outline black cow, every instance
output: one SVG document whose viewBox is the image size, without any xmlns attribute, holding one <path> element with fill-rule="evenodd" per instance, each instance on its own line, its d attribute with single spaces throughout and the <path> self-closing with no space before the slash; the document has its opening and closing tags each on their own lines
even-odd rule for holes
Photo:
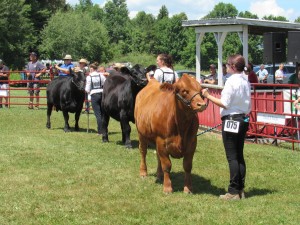
<svg viewBox="0 0 300 225">
<path fill-rule="evenodd" d="M 131 128 L 129 123 L 130 121 L 134 123 L 134 109 L 136 96 L 141 89 L 147 85 L 148 81 L 146 77 L 146 73 L 152 70 L 156 70 L 156 66 L 152 65 L 147 68 L 141 67 L 143 66 L 137 64 L 130 70 L 125 67 L 121 68 L 121 72 L 114 72 L 108 76 L 104 84 L 103 90 L 102 101 L 103 118 L 102 119 L 102 138 L 103 142 L 108 142 L 108 130 L 109 118 L 111 117 L 120 122 L 122 133 L 122 141 L 128 149 L 132 147 L 130 137 Z"/>
<path fill-rule="evenodd" d="M 65 122 L 64 131 L 69 133 L 70 127 L 68 122 L 69 118 L 69 113 L 75 113 L 75 130 L 78 131 L 79 129 L 78 123 L 83 106 L 85 95 L 84 89 L 85 87 L 85 77 L 82 71 L 74 71 L 70 69 L 70 76 L 60 76 L 51 81 L 47 87 L 47 122 L 46 127 L 49 128 L 51 127 L 50 119 L 52 111 L 53 105 L 57 111 L 62 110 Z"/>
</svg>

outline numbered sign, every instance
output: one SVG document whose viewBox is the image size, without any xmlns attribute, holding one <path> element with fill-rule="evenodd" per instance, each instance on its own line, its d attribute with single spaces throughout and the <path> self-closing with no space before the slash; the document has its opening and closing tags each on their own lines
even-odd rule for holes
<svg viewBox="0 0 300 225">
<path fill-rule="evenodd" d="M 239 129 L 240 123 L 239 121 L 229 120 L 225 120 L 224 129 L 224 131 L 228 132 L 237 133 L 238 133 Z"/>
</svg>

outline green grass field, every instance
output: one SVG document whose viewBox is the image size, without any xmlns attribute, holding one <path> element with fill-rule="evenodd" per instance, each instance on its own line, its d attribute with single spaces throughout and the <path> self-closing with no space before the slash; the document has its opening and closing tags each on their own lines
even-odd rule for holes
<svg viewBox="0 0 300 225">
<path fill-rule="evenodd" d="M 224 224 L 299 224 L 300 218 L 300 152 L 266 145 L 245 144 L 245 156 L 247 168 L 246 194 L 248 198 L 240 201 L 226 202 L 219 199 L 219 195 L 225 193 L 228 184 L 229 174 L 228 167 L 220 136 L 212 133 L 207 133 L 198 137 L 198 144 L 193 163 L 193 179 L 194 195 L 183 194 L 183 175 L 182 160 L 174 159 L 171 176 L 175 193 L 167 195 L 163 193 L 161 184 L 155 182 L 156 158 L 153 148 L 149 150 L 147 155 L 149 176 L 145 179 L 139 178 L 139 160 L 138 141 L 135 126 L 132 125 L 132 137 L 134 149 L 130 150 L 125 149 L 122 144 L 119 124 L 112 119 L 109 127 L 110 135 L 110 143 L 102 143 L 100 137 L 96 135 L 96 123 L 94 115 L 89 115 L 90 132 L 87 132 L 88 114 L 82 114 L 80 121 L 81 132 L 63 133 L 63 117 L 61 112 L 53 112 L 51 129 L 46 129 L 46 111 L 44 106 L 39 110 L 28 110 L 26 106 L 12 106 L 11 109 L 0 109 L 1 140 L 0 145 L 0 224 L 113 224 L 153 224 L 157 225 Z M 70 126 L 74 128 L 74 114 L 70 118 Z"/>
</svg>

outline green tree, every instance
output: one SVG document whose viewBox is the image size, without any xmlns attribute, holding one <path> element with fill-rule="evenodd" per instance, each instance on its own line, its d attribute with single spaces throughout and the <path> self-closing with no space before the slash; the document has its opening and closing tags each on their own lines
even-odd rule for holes
<svg viewBox="0 0 300 225">
<path fill-rule="evenodd" d="M 129 19 L 128 13 L 129 14 L 126 3 L 126 0 L 109 0 L 105 5 L 103 9 L 104 9 L 104 22 L 108 32 L 110 39 L 111 42 L 116 44 L 123 40 L 127 39 L 127 31 L 126 29 L 128 25 Z"/>
<path fill-rule="evenodd" d="M 211 12 L 208 12 L 210 13 L 203 18 L 226 18 L 230 17 L 234 18 L 238 15 L 238 11 L 235 6 L 234 6 L 231 4 L 220 2 L 222 3 L 217 4 Z"/>
<path fill-rule="evenodd" d="M 300 15 L 297 19 L 296 18 L 294 22 L 299 23 L 300 23 Z"/>
<path fill-rule="evenodd" d="M 36 36 L 34 32 L 33 25 L 29 18 L 29 14 L 31 9 L 29 5 L 25 4 L 25 1 L 19 0 L 0 0 L 0 7 L 1 8 L 0 15 L 0 31 L 1 29 L 0 38 L 0 56 L 10 67 L 15 68 L 22 68 L 25 62 L 24 57 L 28 55 L 30 48 L 34 48 L 34 44 L 36 43 Z"/>
<path fill-rule="evenodd" d="M 279 21 L 283 21 L 288 22 L 288 21 L 285 17 L 281 16 L 278 16 L 270 15 L 268 16 L 264 16 L 263 19 L 268 20 Z"/>
<path fill-rule="evenodd" d="M 213 63 L 215 64 L 217 61 L 217 44 L 213 33 L 206 33 L 201 44 L 201 64 L 202 68 L 208 68 L 209 65 Z M 217 4 L 211 12 L 203 18 L 221 18 L 236 17 L 238 13 L 238 10 L 231 4 L 227 4 L 221 2 L 221 3 Z M 224 42 L 223 49 L 223 55 L 225 59 L 229 54 L 238 53 L 240 50 L 241 43 L 236 33 L 229 33 L 226 38 Z"/>
<path fill-rule="evenodd" d="M 147 14 L 143 11 L 139 12 L 138 12 L 136 16 L 131 20 L 129 32 L 130 38 L 130 51 L 133 52 L 146 53 L 150 53 L 154 52 L 154 44 L 155 46 L 154 38 L 155 34 L 154 33 L 154 29 L 155 19 L 153 15 L 149 14 Z"/>
<path fill-rule="evenodd" d="M 61 59 L 66 54 L 71 54 L 75 60 L 83 57 L 91 61 L 108 62 L 111 58 L 111 54 L 109 46 L 109 41 L 108 34 L 104 26 L 101 22 L 94 20 L 87 14 L 71 11 L 69 12 L 58 12 L 50 19 L 48 24 L 42 32 L 42 43 L 39 48 L 45 58 L 56 59 Z"/>
<path fill-rule="evenodd" d="M 169 18 L 169 13 L 167 7 L 164 5 L 160 8 L 159 13 L 157 17 L 157 20 L 160 20 L 165 18 Z"/>
</svg>

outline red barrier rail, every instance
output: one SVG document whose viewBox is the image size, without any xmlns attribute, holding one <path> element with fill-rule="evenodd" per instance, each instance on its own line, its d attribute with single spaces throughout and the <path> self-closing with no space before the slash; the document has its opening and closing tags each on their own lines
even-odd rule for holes
<svg viewBox="0 0 300 225">
<path fill-rule="evenodd" d="M 34 95 L 34 99 L 39 99 L 38 107 L 41 106 L 47 107 L 46 100 L 46 87 L 49 82 L 54 78 L 54 74 L 47 76 L 50 78 L 46 80 L 44 75 L 41 80 L 34 80 L 28 79 L 26 75 L 26 71 L 9 71 L 8 76 L 8 80 L 1 80 L 2 83 L 7 83 L 9 87 L 0 89 L 3 91 L 8 91 L 8 94 L 7 98 L 8 102 L 6 103 L 2 98 L 2 104 L 5 105 L 7 104 L 8 108 L 9 108 L 14 105 L 21 106 L 29 106 L 30 96 L 27 92 L 30 91 L 40 90 L 39 96 Z M 10 77 L 11 74 L 17 74 L 15 73 L 19 73 L 21 78 L 21 74 L 23 74 L 26 79 L 18 80 L 11 80 Z M 85 98 L 85 102 L 83 110 L 88 111 L 93 110 L 90 106 L 90 100 L 86 99 Z M 27 85 L 29 83 L 39 83 L 41 87 L 37 88 L 28 88 Z M 39 71 L 32 71 L 29 73 L 39 73 Z M 5 96 L 0 96 L 0 97 L 5 98 L 7 97 Z M 22 87 L 17 87 L 20 86 Z"/>
<path fill-rule="evenodd" d="M 293 143 L 291 144 L 294 151 L 294 143 L 300 143 L 300 129 L 299 118 L 300 114 L 294 109 L 293 102 L 300 94 L 300 92 L 298 93 L 299 86 L 290 84 L 252 84 L 252 89 L 251 98 L 252 106 L 250 114 L 250 122 L 249 129 L 247 133 L 247 137 L 253 137 L 257 144 L 259 138 L 268 138 L 273 140 L 273 144 L 277 144 L 277 140 Z M 204 128 L 211 128 L 221 123 L 220 114 L 220 108 L 214 104 L 209 104 L 207 110 L 198 114 L 200 126 Z M 210 94 L 216 97 L 220 98 L 222 88 L 211 85 L 203 85 L 201 86 L 209 88 Z M 220 131 L 222 127 L 218 127 L 217 130 Z"/>
</svg>

